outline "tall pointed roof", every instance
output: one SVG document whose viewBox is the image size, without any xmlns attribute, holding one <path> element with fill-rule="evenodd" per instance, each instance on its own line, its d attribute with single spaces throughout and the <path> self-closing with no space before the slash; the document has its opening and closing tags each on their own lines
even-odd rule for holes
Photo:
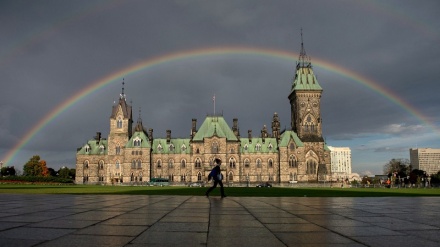
<svg viewBox="0 0 440 247">
<path fill-rule="evenodd" d="M 322 87 L 319 84 L 314 74 L 313 69 L 311 64 L 311 60 L 309 56 L 307 56 L 304 46 L 303 40 L 302 29 L 301 30 L 301 49 L 298 61 L 296 67 L 296 72 L 295 77 L 293 81 L 291 92 L 298 90 L 304 90 L 308 91 L 313 90 L 317 90 L 322 91 Z"/>
<path fill-rule="evenodd" d="M 119 106 L 121 107 L 123 114 L 124 118 L 128 118 L 131 119 L 132 117 L 132 106 L 126 103 L 126 96 L 124 93 L 124 87 L 125 83 L 123 79 L 122 86 L 122 93 L 120 94 L 118 104 L 114 105 L 112 111 L 111 118 L 115 118 L 118 112 Z"/>
</svg>

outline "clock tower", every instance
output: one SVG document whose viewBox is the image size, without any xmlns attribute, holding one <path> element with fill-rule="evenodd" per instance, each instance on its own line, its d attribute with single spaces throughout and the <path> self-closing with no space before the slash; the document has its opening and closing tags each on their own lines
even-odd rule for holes
<svg viewBox="0 0 440 247">
<path fill-rule="evenodd" d="M 299 138 L 304 142 L 323 142 L 322 131 L 322 121 L 320 107 L 320 103 L 321 95 L 323 90 L 319 84 L 314 74 L 310 59 L 306 54 L 303 43 L 301 40 L 301 50 L 299 60 L 296 65 L 296 72 L 293 81 L 290 93 L 288 97 L 290 101 L 291 109 L 291 127 L 293 131 L 297 133 Z"/>
</svg>

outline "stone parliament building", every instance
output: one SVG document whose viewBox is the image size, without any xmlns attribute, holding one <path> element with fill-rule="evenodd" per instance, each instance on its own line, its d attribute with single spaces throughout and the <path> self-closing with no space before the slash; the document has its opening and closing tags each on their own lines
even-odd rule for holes
<svg viewBox="0 0 440 247">
<path fill-rule="evenodd" d="M 265 125 L 259 135 L 255 137 L 250 129 L 247 136 L 240 136 L 237 118 L 232 121 L 232 129 L 221 115 L 207 116 L 198 128 L 197 119 L 193 119 L 189 138 L 172 138 L 171 130 L 167 130 L 166 138 L 153 138 L 153 129 L 145 130 L 140 116 L 133 128 L 132 106 L 127 103 L 123 88 L 118 102 L 113 106 L 110 118 L 110 132 L 107 139 L 102 137 L 100 132 L 76 151 L 76 184 L 144 184 L 154 178 L 167 178 L 171 184 L 184 184 L 194 182 L 206 182 L 215 158 L 222 160 L 221 169 L 226 184 L 238 184 L 267 182 L 274 183 L 294 183 L 326 181 L 330 174 L 330 151 L 326 144 L 322 135 L 322 123 L 320 101 L 323 90 L 315 77 L 311 63 L 301 42 L 301 50 L 290 92 L 288 96 L 291 108 L 291 125 L 289 130 L 281 130 L 278 114 L 274 113 L 270 132 Z"/>
</svg>

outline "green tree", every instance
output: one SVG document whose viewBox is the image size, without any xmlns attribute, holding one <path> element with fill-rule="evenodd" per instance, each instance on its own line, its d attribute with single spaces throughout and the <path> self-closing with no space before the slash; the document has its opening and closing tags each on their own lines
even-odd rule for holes
<svg viewBox="0 0 440 247">
<path fill-rule="evenodd" d="M 383 170 L 383 171 L 385 175 L 389 175 L 389 178 L 392 174 L 396 173 L 397 176 L 404 177 L 408 175 L 410 171 L 410 163 L 408 159 L 391 159 L 389 162 L 384 165 Z"/>
<path fill-rule="evenodd" d="M 58 176 L 61 178 L 69 178 L 70 176 L 70 169 L 66 167 L 61 167 L 63 168 L 60 168 L 58 172 Z"/>
<path fill-rule="evenodd" d="M 46 161 L 42 160 L 40 160 L 40 156 L 36 155 L 35 155 L 24 165 L 23 170 L 23 172 L 25 176 L 47 176 L 50 174 L 46 165 Z"/>
<path fill-rule="evenodd" d="M 7 167 L 3 167 L 0 172 L 1 176 L 15 176 L 16 174 L 16 172 L 14 166 L 9 167 L 8 165 Z"/>
</svg>

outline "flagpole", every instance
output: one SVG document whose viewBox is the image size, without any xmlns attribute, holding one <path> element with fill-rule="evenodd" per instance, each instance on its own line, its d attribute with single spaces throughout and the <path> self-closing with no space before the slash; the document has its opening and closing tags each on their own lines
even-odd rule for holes
<svg viewBox="0 0 440 247">
<path fill-rule="evenodd" d="M 214 113 L 214 117 L 215 115 L 215 111 L 216 113 L 215 106 L 215 93 L 213 97 Z"/>
</svg>

